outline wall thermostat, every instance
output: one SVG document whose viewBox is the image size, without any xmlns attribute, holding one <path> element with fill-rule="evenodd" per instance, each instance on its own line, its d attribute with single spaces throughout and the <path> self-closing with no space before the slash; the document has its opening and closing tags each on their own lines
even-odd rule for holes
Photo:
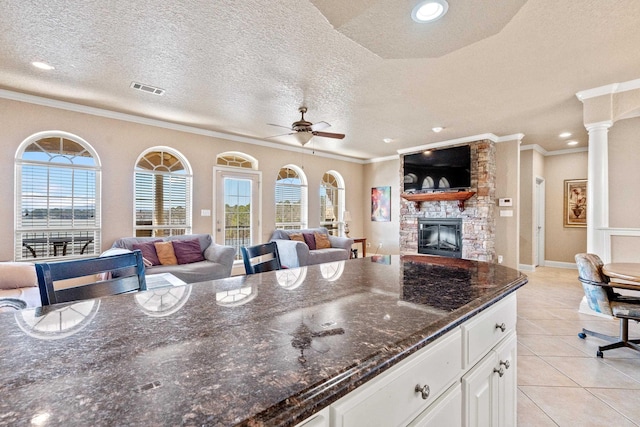
<svg viewBox="0 0 640 427">
<path fill-rule="evenodd" d="M 513 206 L 512 198 L 500 198 L 499 201 L 499 206 Z"/>
</svg>

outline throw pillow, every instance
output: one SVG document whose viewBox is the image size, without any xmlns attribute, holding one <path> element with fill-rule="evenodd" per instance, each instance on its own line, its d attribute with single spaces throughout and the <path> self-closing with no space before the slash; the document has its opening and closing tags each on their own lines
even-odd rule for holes
<svg viewBox="0 0 640 427">
<path fill-rule="evenodd" d="M 187 264 L 202 261 L 205 259 L 201 250 L 199 240 L 196 238 L 193 239 L 181 240 L 175 240 L 171 241 L 175 255 L 177 259 L 178 264 Z"/>
<path fill-rule="evenodd" d="M 305 242 L 304 235 L 303 237 L 302 233 L 290 233 L 289 236 L 290 240 Z"/>
<path fill-rule="evenodd" d="M 143 258 L 147 259 L 152 265 L 160 265 L 161 263 L 158 257 L 154 243 L 163 241 L 161 239 L 156 240 L 138 243 L 134 243 L 132 246 L 132 250 L 138 249 L 142 252 Z"/>
<path fill-rule="evenodd" d="M 303 233 L 303 237 L 305 242 L 311 251 L 316 249 L 316 244 L 314 234 L 310 233 Z"/>
<path fill-rule="evenodd" d="M 9 261 L 7 262 L 0 262 L 0 289 L 16 289 L 26 287 L 31 287 L 38 286 L 38 282 L 33 263 L 26 263 Z"/>
<path fill-rule="evenodd" d="M 329 241 L 329 236 L 323 233 L 314 232 L 315 241 L 317 250 L 318 249 L 322 249 L 331 248 L 330 239 Z"/>
<path fill-rule="evenodd" d="M 165 265 L 177 265 L 178 263 L 177 259 L 175 255 L 173 247 L 172 242 L 168 241 L 169 242 L 155 242 L 154 244 L 160 264 Z"/>
</svg>

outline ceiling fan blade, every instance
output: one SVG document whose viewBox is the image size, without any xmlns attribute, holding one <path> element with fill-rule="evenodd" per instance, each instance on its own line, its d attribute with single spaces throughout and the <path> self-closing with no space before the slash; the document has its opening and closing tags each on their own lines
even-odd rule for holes
<svg viewBox="0 0 640 427">
<path fill-rule="evenodd" d="M 292 135 L 297 133 L 295 132 L 290 132 L 290 133 L 275 135 L 267 137 L 264 138 L 266 139 L 276 138 L 278 137 Z"/>
<path fill-rule="evenodd" d="M 326 132 L 320 132 L 312 131 L 313 135 L 317 136 L 330 138 L 341 139 L 345 138 L 345 134 L 332 133 Z"/>
<path fill-rule="evenodd" d="M 290 126 L 285 126 L 276 124 L 268 123 L 266 124 L 269 125 L 283 128 L 287 129 L 292 130 Z"/>
<path fill-rule="evenodd" d="M 314 131 L 318 131 L 332 126 L 328 123 L 323 121 L 315 123 L 311 126 L 311 130 Z"/>
</svg>

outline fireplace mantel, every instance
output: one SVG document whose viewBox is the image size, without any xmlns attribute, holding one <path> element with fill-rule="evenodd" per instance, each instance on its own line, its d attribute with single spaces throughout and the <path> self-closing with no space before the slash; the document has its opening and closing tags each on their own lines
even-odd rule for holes
<svg viewBox="0 0 640 427">
<path fill-rule="evenodd" d="M 420 193 L 402 193 L 401 197 L 408 201 L 417 203 L 415 207 L 419 209 L 419 203 L 427 201 L 458 201 L 458 206 L 460 211 L 464 211 L 464 202 L 477 193 L 470 191 L 459 191 L 457 192 L 442 192 Z"/>
</svg>

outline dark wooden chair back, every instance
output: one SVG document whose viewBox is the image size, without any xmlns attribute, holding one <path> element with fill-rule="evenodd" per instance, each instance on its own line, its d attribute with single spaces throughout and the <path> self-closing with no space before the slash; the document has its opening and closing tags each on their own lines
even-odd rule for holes
<svg viewBox="0 0 640 427">
<path fill-rule="evenodd" d="M 36 263 L 35 265 L 42 305 L 46 306 L 52 304 L 89 299 L 133 291 L 146 290 L 146 285 L 143 260 L 140 249 L 133 252 L 89 259 L 80 259 L 47 263 Z M 102 279 L 88 284 L 56 290 L 53 282 L 64 280 L 89 276 L 96 277 L 102 273 Z"/>
<path fill-rule="evenodd" d="M 247 247 L 241 247 L 241 250 L 244 262 L 246 274 L 252 274 L 281 269 L 280 259 L 276 242 L 271 242 L 263 244 Z M 255 258 L 267 256 L 271 254 L 271 258 L 264 260 L 262 257 L 259 261 L 255 262 Z"/>
</svg>

